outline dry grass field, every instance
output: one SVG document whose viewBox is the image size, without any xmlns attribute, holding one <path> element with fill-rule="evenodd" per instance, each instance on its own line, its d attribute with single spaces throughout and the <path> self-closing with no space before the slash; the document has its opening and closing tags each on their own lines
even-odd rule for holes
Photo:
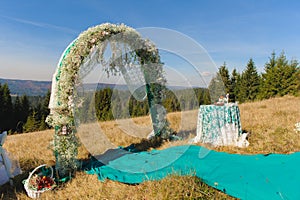
<svg viewBox="0 0 300 200">
<path fill-rule="evenodd" d="M 135 185 L 129 185 L 107 180 L 104 182 L 100 182 L 95 175 L 88 175 L 82 171 L 78 171 L 73 179 L 65 184 L 61 185 L 51 192 L 47 192 L 43 194 L 41 199 L 234 199 L 219 191 L 209 187 L 198 178 L 191 176 L 182 177 L 174 175 L 170 176 L 159 181 L 150 181 Z M 259 102 L 247 103 L 239 105 L 241 113 L 242 127 L 244 131 L 249 133 L 248 141 L 251 143 L 248 148 L 243 149 L 235 147 L 219 147 L 214 150 L 243 154 L 268 153 L 288 153 L 300 151 L 300 137 L 294 130 L 294 124 L 300 120 L 300 97 L 285 96 L 280 98 L 275 98 Z M 83 125 L 79 130 L 79 136 L 83 145 L 80 148 L 79 155 L 79 159 L 87 159 L 90 153 L 94 155 L 102 152 L 109 148 L 120 146 L 127 146 L 131 144 L 145 144 L 144 138 L 150 133 L 151 129 L 150 117 L 140 117 L 129 120 L 110 121 L 92 125 L 88 129 Z M 25 191 L 21 182 L 28 177 L 28 173 L 37 166 L 46 163 L 54 159 L 49 143 L 51 142 L 53 135 L 53 130 L 49 130 L 38 132 L 8 136 L 4 148 L 18 159 L 24 173 L 14 178 L 14 188 L 7 184 L 0 187 L 0 199 L 29 199 Z M 189 133 L 193 134 L 191 137 L 196 134 L 197 111 L 191 111 L 183 113 L 169 113 L 168 118 L 173 129 L 180 133 Z M 158 147 L 160 149 L 167 148 L 171 146 L 178 145 L 187 144 L 188 140 L 185 141 L 167 142 Z M 102 133 L 97 135 L 92 135 L 95 129 L 101 129 Z"/>
</svg>

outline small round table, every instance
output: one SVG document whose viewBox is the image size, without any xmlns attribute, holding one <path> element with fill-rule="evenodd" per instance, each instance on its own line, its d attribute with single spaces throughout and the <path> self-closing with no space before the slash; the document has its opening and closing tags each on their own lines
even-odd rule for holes
<svg viewBox="0 0 300 200">
<path fill-rule="evenodd" d="M 220 105 L 201 105 L 199 109 L 197 127 L 197 134 L 193 141 L 194 142 L 209 143 L 215 146 L 225 146 L 229 145 L 238 146 L 238 140 L 242 135 L 242 131 L 240 119 L 240 112 L 237 104 L 233 103 L 228 104 Z"/>
</svg>

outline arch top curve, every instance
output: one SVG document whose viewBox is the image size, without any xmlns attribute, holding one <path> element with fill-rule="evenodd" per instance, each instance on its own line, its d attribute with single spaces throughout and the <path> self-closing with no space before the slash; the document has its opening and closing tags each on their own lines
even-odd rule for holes
<svg viewBox="0 0 300 200">
<path fill-rule="evenodd" d="M 89 66 L 84 64 L 91 58 L 90 55 L 96 53 L 99 63 L 106 67 L 108 73 L 116 71 L 124 66 L 124 59 L 121 54 L 125 53 L 119 48 L 118 44 L 124 44 L 129 48 L 130 52 L 125 52 L 126 56 L 134 56 L 134 59 L 138 59 L 145 79 L 149 107 L 154 131 L 156 136 L 163 135 L 168 135 L 171 131 L 166 120 L 166 116 L 162 116 L 155 106 L 162 103 L 162 86 L 156 87 L 151 87 L 150 84 L 159 83 L 158 85 L 164 85 L 166 81 L 163 75 L 162 65 L 158 51 L 155 46 L 148 40 L 142 38 L 139 33 L 132 28 L 122 24 L 118 25 L 114 24 L 106 23 L 88 29 L 79 35 L 65 50 L 60 59 L 55 73 L 53 76 L 52 89 L 49 106 L 50 112 L 46 120 L 49 125 L 55 128 L 53 148 L 56 159 L 56 167 L 60 175 L 64 176 L 78 167 L 77 156 L 79 141 L 75 134 L 76 133 L 75 110 L 77 102 L 75 86 L 80 82 L 80 77 L 79 73 L 81 68 L 87 67 L 86 73 L 90 71 Z M 109 42 L 112 52 L 112 57 L 107 63 L 104 57 L 104 52 Z M 167 134 L 159 134 L 164 131 Z"/>
<path fill-rule="evenodd" d="M 65 50 L 60 59 L 55 73 L 53 76 L 52 89 L 49 106 L 50 112 L 46 120 L 49 125 L 55 128 L 53 148 L 56 159 L 56 168 L 62 176 L 67 175 L 69 170 L 73 171 L 77 168 L 78 164 L 76 159 L 78 150 L 79 142 L 76 133 L 75 111 L 77 103 L 77 97 L 75 88 L 76 84 L 80 83 L 80 68 L 86 68 L 84 73 L 90 73 L 89 60 L 94 59 L 91 56 L 97 55 L 97 63 L 102 64 L 106 69 L 107 73 L 109 73 L 120 70 L 130 63 L 131 59 L 127 59 L 128 56 L 132 58 L 137 59 L 144 76 L 146 85 L 146 90 L 153 128 L 155 135 L 160 137 L 167 138 L 173 133 L 166 118 L 165 114 L 158 110 L 158 104 L 162 104 L 162 99 L 164 87 L 166 80 L 163 74 L 163 66 L 160 60 L 159 52 L 153 43 L 147 39 L 143 39 L 139 33 L 134 29 L 123 24 L 118 25 L 114 24 L 107 23 L 92 27 L 81 33 Z M 106 62 L 104 55 L 105 49 L 110 44 L 112 57 Z M 126 47 L 124 52 L 123 47 Z"/>
<path fill-rule="evenodd" d="M 118 25 L 109 23 L 105 23 L 89 28 L 83 32 L 74 40 L 68 46 L 63 53 L 60 59 L 55 73 L 52 80 L 52 89 L 49 107 L 50 109 L 50 114 L 47 118 L 47 123 L 54 127 L 74 124 L 74 116 L 75 96 L 74 86 L 79 82 L 79 70 L 88 59 L 91 53 L 96 51 L 98 55 L 98 62 L 104 66 L 107 73 L 112 74 L 117 71 L 118 71 L 122 64 L 120 59 L 122 54 L 116 45 L 120 42 L 127 45 L 135 54 L 135 56 L 143 67 L 144 73 L 148 74 L 149 82 L 158 82 L 163 85 L 165 81 L 162 71 L 163 71 L 159 53 L 154 44 L 150 41 L 142 38 L 140 34 L 134 29 L 123 24 Z M 112 58 L 107 63 L 103 54 L 109 42 L 112 50 Z M 89 68 L 85 71 L 89 72 Z"/>
</svg>

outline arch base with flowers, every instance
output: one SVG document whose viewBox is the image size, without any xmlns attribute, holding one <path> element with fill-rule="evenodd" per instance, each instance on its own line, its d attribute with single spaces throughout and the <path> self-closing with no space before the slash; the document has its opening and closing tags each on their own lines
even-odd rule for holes
<svg viewBox="0 0 300 200">
<path fill-rule="evenodd" d="M 79 143 L 76 133 L 76 127 L 77 123 L 75 117 L 76 104 L 78 103 L 75 86 L 80 83 L 81 79 L 91 71 L 95 65 L 95 61 L 103 66 L 107 73 L 113 75 L 124 70 L 124 68 L 133 65 L 131 64 L 139 65 L 143 73 L 145 80 L 145 85 L 155 137 L 167 138 L 173 133 L 166 118 L 166 113 L 161 111 L 157 105 L 161 105 L 166 81 L 163 75 L 163 69 L 158 51 L 154 45 L 148 40 L 143 39 L 138 32 L 131 28 L 122 24 L 118 25 L 106 23 L 90 28 L 78 36 L 66 49 L 62 55 L 52 81 L 52 88 L 50 101 L 49 105 L 50 113 L 46 120 L 49 125 L 55 128 L 53 144 L 54 153 L 56 158 L 56 168 L 60 176 L 68 176 L 70 172 L 74 172 L 78 166 L 77 158 Z M 105 60 L 104 52 L 109 44 L 112 52 L 109 60 Z M 89 62 L 93 59 L 93 63 Z"/>
</svg>

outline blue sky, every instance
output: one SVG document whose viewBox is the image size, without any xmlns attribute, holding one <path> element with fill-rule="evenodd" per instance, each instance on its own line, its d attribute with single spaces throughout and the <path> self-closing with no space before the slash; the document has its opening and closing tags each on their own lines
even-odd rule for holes
<svg viewBox="0 0 300 200">
<path fill-rule="evenodd" d="M 50 80 L 55 70 L 59 58 L 65 47 L 81 33 L 89 27 L 107 22 L 114 23 L 123 23 L 134 28 L 153 27 L 168 28 L 182 33 L 192 38 L 204 47 L 218 67 L 225 62 L 230 71 L 235 67 L 241 72 L 245 67 L 249 58 L 253 59 L 259 71 L 262 70 L 273 50 L 278 54 L 284 50 L 288 59 L 299 59 L 300 47 L 300 1 L 294 0 L 285 1 L 281 0 L 205 0 L 178 1 L 174 0 L 153 0 L 149 1 L 135 0 L 118 1 L 108 0 L 74 0 L 70 1 L 58 0 L 45 1 L 31 0 L 24 1 L 10 0 L 0 0 L 0 78 L 42 80 Z"/>
</svg>

